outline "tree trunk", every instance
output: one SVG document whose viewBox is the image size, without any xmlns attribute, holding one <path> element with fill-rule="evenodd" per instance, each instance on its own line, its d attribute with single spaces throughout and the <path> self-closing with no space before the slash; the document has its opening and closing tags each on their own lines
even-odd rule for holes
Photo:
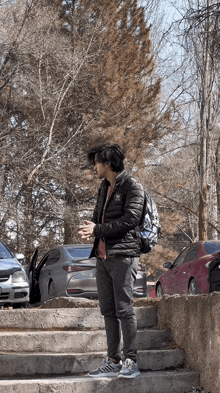
<svg viewBox="0 0 220 393">
<path fill-rule="evenodd" d="M 207 187 L 204 187 L 202 191 L 200 192 L 199 209 L 199 240 L 207 240 L 207 197 L 208 193 L 207 192 Z"/>
<path fill-rule="evenodd" d="M 25 205 L 24 208 L 25 213 L 24 226 L 24 238 L 23 243 L 24 241 L 24 252 L 26 259 L 26 263 L 29 264 L 35 247 L 34 244 L 34 240 L 36 240 L 35 227 L 35 223 L 34 221 L 35 217 L 32 199 L 33 188 L 33 184 L 29 182 L 29 184 L 24 186 Z"/>
<path fill-rule="evenodd" d="M 77 233 L 76 235 L 78 224 L 79 226 L 79 221 L 76 206 L 76 200 L 75 196 L 70 188 L 66 188 L 66 192 L 64 218 L 64 244 L 71 244 L 76 243 L 77 239 Z"/>
<path fill-rule="evenodd" d="M 220 162 L 220 137 L 218 140 L 216 151 L 216 168 L 215 172 L 216 180 L 216 186 L 217 204 L 217 221 L 220 215 L 220 166 L 219 168 Z"/>
<path fill-rule="evenodd" d="M 207 210 L 209 199 L 209 187 L 210 155 L 210 140 L 209 131 L 211 119 L 210 117 L 211 103 L 211 95 L 209 89 L 211 84 L 212 78 L 212 66 L 210 67 L 211 61 L 209 51 L 210 51 L 209 44 L 210 46 L 209 27 L 209 19 L 207 16 L 206 25 L 206 34 L 204 40 L 204 45 L 201 68 L 200 74 L 201 82 L 201 95 L 200 118 L 200 161 L 199 165 L 200 171 L 200 182 L 199 205 L 199 240 L 207 240 Z M 207 0 L 207 6 L 209 5 L 209 1 Z"/>
</svg>

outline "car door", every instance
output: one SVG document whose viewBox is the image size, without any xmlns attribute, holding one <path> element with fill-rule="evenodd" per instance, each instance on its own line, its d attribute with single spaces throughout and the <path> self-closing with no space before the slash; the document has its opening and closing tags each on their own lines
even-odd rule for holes
<svg viewBox="0 0 220 393">
<path fill-rule="evenodd" d="M 57 278 L 58 276 L 59 278 L 59 271 L 60 267 L 57 264 L 60 258 L 61 254 L 59 250 L 55 249 L 50 251 L 49 251 L 45 258 L 44 263 L 41 264 L 41 268 L 39 276 L 39 284 L 41 296 L 41 301 L 43 302 L 49 299 L 50 297 L 48 293 L 49 285 L 51 281 L 56 282 Z"/>
<path fill-rule="evenodd" d="M 183 266 L 184 261 L 189 249 L 189 246 L 182 251 L 182 252 L 176 259 L 174 262 L 172 267 L 170 271 L 172 276 L 172 293 L 169 294 L 182 294 L 182 286 L 181 288 L 182 282 L 182 272 Z"/>
<path fill-rule="evenodd" d="M 176 293 L 181 294 L 187 294 L 188 292 L 188 285 L 190 277 L 192 276 L 193 266 L 194 261 L 197 259 L 198 249 L 198 244 L 196 243 L 191 245 L 185 250 L 185 251 L 182 262 L 179 266 L 177 270 L 176 281 Z"/>
<path fill-rule="evenodd" d="M 28 271 L 28 276 L 30 287 L 30 304 L 33 304 L 39 302 L 40 300 L 39 284 L 37 279 L 36 278 L 36 267 L 39 251 L 39 249 L 37 248 L 34 253 L 33 257 L 32 257 Z"/>
</svg>

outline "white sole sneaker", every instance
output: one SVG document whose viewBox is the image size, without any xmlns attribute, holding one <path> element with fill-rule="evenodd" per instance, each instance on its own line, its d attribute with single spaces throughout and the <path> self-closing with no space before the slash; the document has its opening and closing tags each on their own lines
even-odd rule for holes
<svg viewBox="0 0 220 393">
<path fill-rule="evenodd" d="M 139 371 L 136 363 L 131 359 L 126 359 L 123 363 L 122 368 L 118 375 L 118 378 L 135 378 L 140 375 L 140 371 Z"/>
<path fill-rule="evenodd" d="M 129 375 L 128 373 L 127 375 L 125 374 L 119 373 L 118 376 L 119 379 L 128 379 L 135 378 L 140 375 L 140 371 L 136 372 L 135 372 Z"/>
</svg>

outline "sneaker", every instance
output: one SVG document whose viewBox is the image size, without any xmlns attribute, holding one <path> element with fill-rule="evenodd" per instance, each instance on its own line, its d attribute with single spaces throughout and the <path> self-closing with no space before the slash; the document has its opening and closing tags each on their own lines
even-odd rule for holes
<svg viewBox="0 0 220 393">
<path fill-rule="evenodd" d="M 140 371 L 138 369 L 137 365 L 133 360 L 128 358 L 123 363 L 121 371 L 119 373 L 118 378 L 134 378 L 140 375 Z"/>
<path fill-rule="evenodd" d="M 117 364 L 108 359 L 104 359 L 104 360 L 101 366 L 98 368 L 88 373 L 88 376 L 93 377 L 117 377 L 122 367 L 122 361 L 121 361 L 118 363 Z"/>
</svg>

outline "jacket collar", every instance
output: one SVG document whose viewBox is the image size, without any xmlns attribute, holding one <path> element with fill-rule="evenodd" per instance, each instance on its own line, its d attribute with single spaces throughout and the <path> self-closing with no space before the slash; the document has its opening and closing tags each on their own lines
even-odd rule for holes
<svg viewBox="0 0 220 393">
<path fill-rule="evenodd" d="M 120 172 L 115 176 L 115 185 L 117 185 L 125 178 L 126 174 L 127 174 L 125 170 L 124 170 Z M 109 181 L 106 180 L 108 179 L 104 179 L 102 183 L 102 184 L 104 187 L 108 187 L 110 185 Z"/>
<path fill-rule="evenodd" d="M 124 170 L 120 172 L 116 175 L 115 179 L 115 183 L 119 183 L 125 176 L 126 175 L 126 171 Z"/>
</svg>

